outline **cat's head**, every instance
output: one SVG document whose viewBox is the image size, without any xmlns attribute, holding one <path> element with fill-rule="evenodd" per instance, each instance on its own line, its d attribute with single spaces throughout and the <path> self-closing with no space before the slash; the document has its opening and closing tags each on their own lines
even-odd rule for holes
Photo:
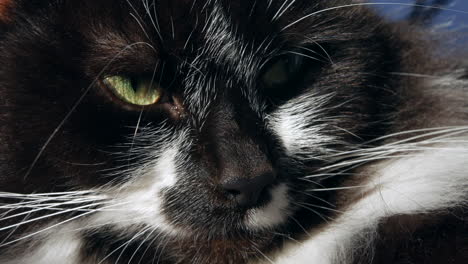
<svg viewBox="0 0 468 264">
<path fill-rule="evenodd" d="M 15 0 L 1 6 L 0 65 L 0 138 L 8 143 L 0 145 L 1 185 L 4 191 L 39 193 L 86 191 L 103 198 L 105 202 L 96 208 L 107 208 L 90 216 L 100 223 L 108 223 L 124 229 L 133 226 L 149 226 L 168 233 L 217 236 L 260 232 L 295 224 L 294 214 L 309 210 L 306 202 L 314 199 L 304 191 L 321 187 L 328 171 L 321 169 L 335 162 L 337 152 L 380 135 L 397 100 L 387 73 L 400 67 L 398 41 L 388 37 L 391 29 L 365 7 L 352 5 L 358 1 L 278 1 L 191 1 L 183 0 L 25 1 Z"/>
</svg>

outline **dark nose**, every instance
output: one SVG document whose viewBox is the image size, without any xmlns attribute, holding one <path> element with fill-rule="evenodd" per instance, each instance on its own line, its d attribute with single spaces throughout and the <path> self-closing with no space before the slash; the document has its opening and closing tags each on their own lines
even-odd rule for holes
<svg viewBox="0 0 468 264">
<path fill-rule="evenodd" d="M 265 195 L 266 190 L 275 180 L 275 175 L 272 173 L 265 173 L 258 176 L 251 178 L 235 178 L 225 182 L 221 185 L 224 190 L 242 207 L 252 207 L 257 206 L 259 202 L 261 197 Z"/>
</svg>

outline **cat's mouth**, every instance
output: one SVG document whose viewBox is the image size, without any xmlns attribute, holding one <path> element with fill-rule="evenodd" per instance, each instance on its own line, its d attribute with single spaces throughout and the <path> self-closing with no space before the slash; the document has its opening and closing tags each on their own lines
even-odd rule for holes
<svg viewBox="0 0 468 264">
<path fill-rule="evenodd" d="M 240 233 L 261 232 L 278 228 L 282 225 L 286 223 L 293 211 L 292 201 L 288 193 L 290 188 L 284 183 L 274 184 L 271 188 L 266 189 L 261 193 L 255 206 L 246 207 L 238 206 L 229 207 L 215 206 L 210 207 L 206 201 L 200 200 L 198 204 L 193 200 L 180 199 L 180 192 L 177 206 L 175 202 L 169 203 L 174 206 L 166 210 L 163 210 L 168 223 L 175 225 L 177 230 L 186 230 L 188 233 L 197 234 L 208 232 L 212 236 L 216 237 L 220 234 L 231 233 Z"/>
</svg>

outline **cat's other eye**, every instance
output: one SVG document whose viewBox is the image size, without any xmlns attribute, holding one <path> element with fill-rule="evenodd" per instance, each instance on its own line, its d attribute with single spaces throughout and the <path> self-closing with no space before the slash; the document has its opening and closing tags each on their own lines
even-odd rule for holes
<svg viewBox="0 0 468 264">
<path fill-rule="evenodd" d="M 259 77 L 260 84 L 271 105 L 276 105 L 288 100 L 297 95 L 306 83 L 310 86 L 310 82 L 317 78 L 324 67 L 327 63 L 327 58 L 320 49 L 316 50 L 304 47 L 299 50 L 293 50 L 278 56 L 274 58 L 263 67 L 261 75 Z"/>
<path fill-rule="evenodd" d="M 108 89 L 118 98 L 126 103 L 138 106 L 143 106 L 152 105 L 158 103 L 162 97 L 162 89 L 158 83 L 153 81 L 151 78 L 133 78 L 121 75 L 117 75 L 113 76 L 104 77 L 103 82 Z"/>
<path fill-rule="evenodd" d="M 277 88 L 286 85 L 299 76 L 297 76 L 302 70 L 305 62 L 304 57 L 299 55 L 293 54 L 288 54 L 280 57 L 267 65 L 261 78 L 264 85 L 268 88 Z"/>
</svg>

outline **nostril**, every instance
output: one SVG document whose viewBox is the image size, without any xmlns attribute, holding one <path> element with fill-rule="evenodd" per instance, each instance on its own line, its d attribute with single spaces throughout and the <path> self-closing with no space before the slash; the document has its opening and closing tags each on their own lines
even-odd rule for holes
<svg viewBox="0 0 468 264">
<path fill-rule="evenodd" d="M 232 196 L 236 196 L 241 194 L 241 192 L 237 190 L 233 189 L 227 189 L 225 188 L 226 193 Z"/>
<path fill-rule="evenodd" d="M 275 176 L 272 174 L 263 174 L 253 178 L 236 178 L 230 179 L 221 184 L 222 189 L 223 188 L 227 195 L 234 199 L 240 206 L 245 207 L 253 207 L 259 204 L 260 196 L 264 194 L 266 188 L 272 184 L 275 180 Z"/>
<path fill-rule="evenodd" d="M 247 193 L 251 191 L 250 189 L 251 189 L 249 185 L 250 181 L 248 179 L 238 178 L 233 178 L 235 179 L 230 179 L 222 184 L 222 188 L 226 191 L 225 192 L 231 195 L 235 195 L 235 196 Z"/>
</svg>

